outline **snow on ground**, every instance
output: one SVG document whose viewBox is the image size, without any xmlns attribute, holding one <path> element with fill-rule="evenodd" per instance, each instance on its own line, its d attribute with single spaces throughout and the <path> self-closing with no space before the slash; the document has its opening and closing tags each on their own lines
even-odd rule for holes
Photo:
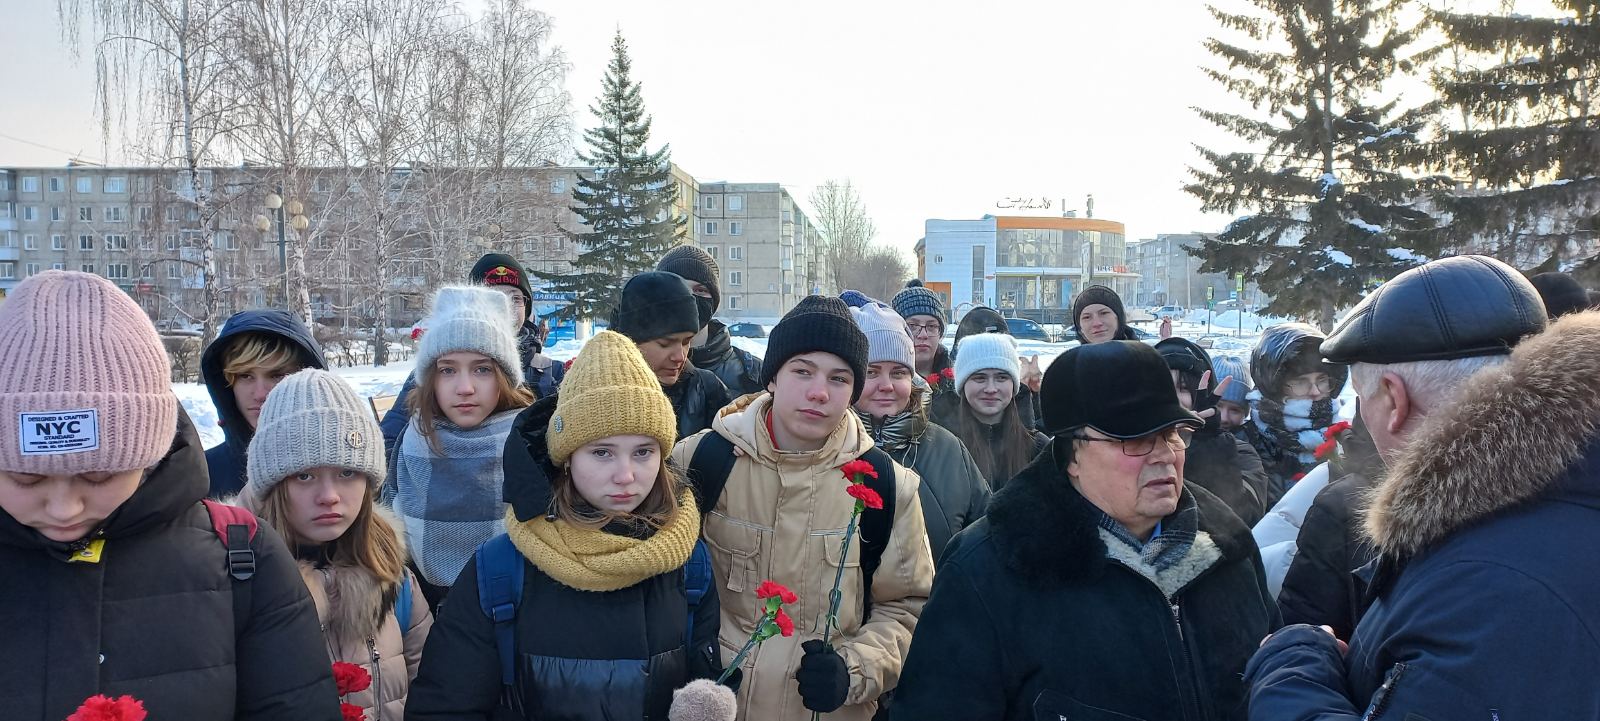
<svg viewBox="0 0 1600 721">
<path fill-rule="evenodd" d="M 1174 335 L 1210 342 L 1210 354 L 1241 358 L 1247 362 L 1262 328 L 1284 322 L 1280 319 L 1258 317 L 1254 314 L 1231 311 L 1213 315 L 1208 327 L 1204 309 L 1192 313 L 1174 325 Z M 381 367 L 367 366 L 338 367 L 332 370 L 351 384 L 359 395 L 366 397 L 398 394 L 412 368 L 412 362 L 405 361 Z M 173 389 L 195 424 L 205 447 L 210 448 L 223 442 L 223 434 L 212 402 L 202 383 L 173 384 Z M 1039 356 L 1041 370 L 1046 369 L 1059 355 L 1076 346 L 1077 342 L 1051 343 L 1022 339 L 1017 343 L 1020 356 Z M 581 351 L 582 341 L 561 341 L 546 348 L 544 353 L 560 363 L 569 360 Z M 732 338 L 733 345 L 762 358 L 767 350 L 767 338 Z M 1354 411 L 1354 390 L 1347 385 L 1341 397 L 1345 405 L 1343 415 L 1348 418 Z"/>
</svg>

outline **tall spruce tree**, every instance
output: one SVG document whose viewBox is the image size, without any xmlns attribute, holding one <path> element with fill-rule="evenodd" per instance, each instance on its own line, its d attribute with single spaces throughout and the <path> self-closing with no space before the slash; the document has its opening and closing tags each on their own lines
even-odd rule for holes
<svg viewBox="0 0 1600 721">
<path fill-rule="evenodd" d="M 1207 6 L 1221 27 L 1247 37 L 1249 48 L 1212 37 L 1205 46 L 1227 66 L 1205 72 L 1252 107 L 1251 115 L 1194 108 L 1200 115 L 1253 147 L 1248 151 L 1220 152 L 1197 146 L 1206 167 L 1189 169 L 1194 181 L 1184 189 L 1201 200 L 1203 210 L 1239 215 L 1222 233 L 1204 240 L 1194 254 L 1204 260 L 1201 271 L 1242 274 L 1272 296 L 1267 314 L 1315 318 L 1327 329 L 1338 309 L 1353 303 L 1374 284 L 1418 263 L 1434 250 L 1424 232 L 1433 226 L 1429 213 L 1412 205 L 1420 190 L 1440 181 L 1409 176 L 1401 159 L 1427 125 L 1428 107 L 1402 109 L 1398 99 L 1382 100 L 1385 83 L 1399 74 L 1413 72 L 1435 51 L 1414 49 L 1420 34 L 1418 27 L 1402 27 L 1399 17 L 1408 0 L 1247 0 L 1254 9 L 1242 14 Z"/>
<path fill-rule="evenodd" d="M 574 303 L 561 311 L 561 318 L 607 319 L 618 300 L 621 285 L 630 277 L 652 268 L 661 254 L 681 241 L 685 233 L 685 218 L 673 212 L 678 190 L 670 171 L 670 148 L 666 145 L 654 152 L 647 150 L 651 120 L 645 113 L 639 84 L 631 79 L 631 64 L 625 40 L 619 31 L 613 41 L 613 57 L 608 66 L 598 107 L 590 106 L 600 124 L 584 132 L 589 151 L 579 151 L 581 161 L 596 167 L 593 177 L 581 179 L 573 190 L 574 210 L 585 222 L 588 232 L 566 232 L 581 250 L 570 273 L 535 273 L 551 291 L 574 293 Z"/>
<path fill-rule="evenodd" d="M 1526 15 L 1436 13 L 1435 18 L 1451 42 L 1481 61 L 1478 67 L 1445 68 L 1435 73 L 1434 83 L 1443 103 L 1460 113 L 1460 125 L 1445 131 L 1433 159 L 1443 168 L 1472 180 L 1453 192 L 1439 194 L 1435 201 L 1445 221 L 1440 227 L 1443 242 L 1489 254 L 1528 270 L 1575 269 L 1592 281 L 1600 279 L 1600 265 L 1596 256 L 1600 218 L 1600 4 L 1592 0 L 1551 0 L 1565 14 L 1558 17 L 1531 17 Z"/>
</svg>

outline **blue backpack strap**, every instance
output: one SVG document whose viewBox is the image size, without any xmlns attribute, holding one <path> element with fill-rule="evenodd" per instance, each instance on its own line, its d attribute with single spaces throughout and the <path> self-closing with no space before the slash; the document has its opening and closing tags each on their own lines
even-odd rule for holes
<svg viewBox="0 0 1600 721">
<path fill-rule="evenodd" d="M 411 623 L 412 605 L 412 584 L 409 569 L 402 568 L 402 576 L 394 607 L 396 619 L 403 639 L 406 634 Z"/>
<path fill-rule="evenodd" d="M 698 607 L 707 594 L 712 592 L 713 573 L 709 551 L 704 541 L 696 541 L 690 558 L 683 568 L 687 603 L 687 619 L 685 637 L 685 647 L 692 649 L 694 641 L 695 619 Z"/>
<path fill-rule="evenodd" d="M 507 688 L 514 686 L 516 659 L 515 621 L 522 594 L 523 584 L 524 561 L 507 534 L 500 534 L 478 545 L 475 559 L 480 609 L 494 622 L 496 643 L 500 664 L 502 685 Z"/>
</svg>

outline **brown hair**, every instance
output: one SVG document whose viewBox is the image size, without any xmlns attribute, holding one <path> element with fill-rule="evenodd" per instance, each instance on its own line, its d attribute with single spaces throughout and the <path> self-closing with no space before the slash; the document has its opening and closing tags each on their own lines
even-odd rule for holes
<svg viewBox="0 0 1600 721">
<path fill-rule="evenodd" d="M 1017 406 L 1018 397 L 1014 396 L 1002 413 L 998 426 L 1001 438 L 999 458 L 996 457 L 989 441 L 989 427 L 978 418 L 963 394 L 960 398 L 956 434 L 966 447 L 981 471 L 994 476 L 986 479 L 995 490 L 1031 463 L 1036 453 L 1036 443 L 1034 437 L 1021 421 Z"/>
<path fill-rule="evenodd" d="M 570 463 L 559 471 L 552 483 L 553 488 L 550 514 L 576 527 L 592 529 L 599 529 L 617 520 L 655 530 L 670 525 L 676 518 L 680 510 L 678 501 L 680 494 L 688 491 L 685 475 L 668 461 L 670 449 L 661 449 L 659 471 L 652 489 L 634 511 L 620 514 L 598 510 L 581 497 L 571 476 Z"/>
<path fill-rule="evenodd" d="M 391 525 L 377 517 L 374 504 L 374 490 L 369 479 L 357 516 L 348 530 L 331 544 L 330 560 L 336 566 L 359 567 L 368 570 L 381 583 L 386 597 L 391 597 L 402 576 L 405 562 L 405 555 L 398 533 Z M 271 525 L 291 547 L 306 541 L 295 532 L 290 521 L 290 503 L 287 492 L 283 490 L 290 481 L 276 484 L 257 504 L 260 517 Z"/>
<path fill-rule="evenodd" d="M 266 333 L 246 332 L 228 346 L 224 354 L 223 374 L 227 385 L 232 386 L 240 375 L 263 367 L 270 371 L 298 369 L 304 366 L 303 352 L 290 342 L 278 336 Z"/>
<path fill-rule="evenodd" d="M 407 399 L 407 406 L 418 429 L 434 452 L 442 455 L 443 449 L 435 432 L 434 421 L 437 416 L 444 415 L 436 400 L 436 364 L 427 366 L 417 379 L 417 385 Z M 498 401 L 491 415 L 515 408 L 524 408 L 536 401 L 533 392 L 512 380 L 498 363 L 491 363 L 495 373 Z"/>
</svg>

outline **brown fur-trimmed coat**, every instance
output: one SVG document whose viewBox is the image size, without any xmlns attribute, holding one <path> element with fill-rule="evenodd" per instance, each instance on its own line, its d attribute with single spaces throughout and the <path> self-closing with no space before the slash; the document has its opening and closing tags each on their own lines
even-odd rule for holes
<svg viewBox="0 0 1600 721">
<path fill-rule="evenodd" d="M 1343 658 L 1328 634 L 1307 625 L 1291 626 L 1264 645 L 1248 667 L 1252 719 L 1356 719 L 1370 706 L 1378 719 L 1600 719 L 1600 529 L 1600 333 L 1600 312 L 1571 315 L 1518 345 L 1506 364 L 1479 372 L 1463 385 L 1456 403 L 1425 419 L 1377 489 L 1368 511 L 1367 526 L 1379 555 L 1369 595 L 1374 600 Z"/>
</svg>

